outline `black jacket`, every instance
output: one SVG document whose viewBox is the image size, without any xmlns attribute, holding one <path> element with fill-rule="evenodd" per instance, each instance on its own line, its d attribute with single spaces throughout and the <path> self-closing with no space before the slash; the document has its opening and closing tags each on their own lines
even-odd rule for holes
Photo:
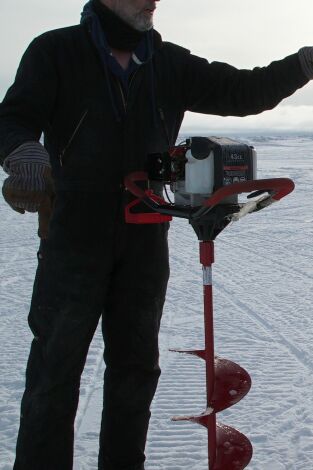
<svg viewBox="0 0 313 470">
<path fill-rule="evenodd" d="M 145 168 L 146 157 L 151 153 L 167 150 L 169 144 L 175 143 L 185 111 L 226 116 L 242 116 L 259 113 L 274 107 L 283 99 L 308 82 L 301 68 L 297 54 L 272 63 L 267 67 L 250 70 L 239 70 L 227 64 L 216 62 L 210 63 L 206 60 L 193 55 L 187 50 L 171 43 L 163 42 L 158 33 L 154 32 L 154 51 L 152 62 L 141 65 L 133 77 L 125 101 L 119 82 L 109 70 L 105 71 L 85 24 L 47 32 L 32 42 L 22 58 L 14 83 L 7 93 L 0 107 L 0 163 L 15 148 L 25 141 L 38 140 L 43 132 L 45 140 L 45 146 L 50 155 L 55 180 L 59 189 L 84 188 L 114 191 L 119 187 L 126 172 Z M 107 84 L 108 78 L 122 119 L 118 120 L 112 106 L 112 101 Z"/>
</svg>

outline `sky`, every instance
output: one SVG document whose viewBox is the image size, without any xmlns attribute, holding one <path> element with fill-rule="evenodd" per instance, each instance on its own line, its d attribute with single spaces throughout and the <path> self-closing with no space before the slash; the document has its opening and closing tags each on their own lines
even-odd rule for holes
<svg viewBox="0 0 313 470">
<path fill-rule="evenodd" d="M 163 39 L 177 43 L 191 50 L 194 54 L 207 58 L 209 62 L 216 60 L 229 63 L 239 68 L 250 68 L 268 65 L 271 61 L 280 59 L 299 50 L 303 46 L 313 46 L 313 4 L 312 0 L 298 0 L 297 2 L 288 0 L 221 0 L 217 2 L 213 0 L 160 0 L 155 17 L 155 27 L 162 35 Z M 79 20 L 84 1 L 74 0 L 60 0 L 52 2 L 45 0 L 0 0 L 0 99 L 2 99 L 7 89 L 12 82 L 21 56 L 32 38 L 48 30 L 69 25 L 76 24 Z M 196 129 L 206 131 L 228 132 L 233 131 L 266 131 L 279 132 L 284 130 L 295 131 L 313 131 L 313 82 L 285 100 L 274 110 L 265 112 L 260 115 L 242 118 L 207 116 L 187 113 L 182 130 Z"/>
</svg>

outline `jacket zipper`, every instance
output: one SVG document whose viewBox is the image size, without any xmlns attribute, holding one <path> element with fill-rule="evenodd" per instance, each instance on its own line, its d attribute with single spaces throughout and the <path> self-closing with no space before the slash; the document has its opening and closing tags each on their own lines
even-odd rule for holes
<svg viewBox="0 0 313 470">
<path fill-rule="evenodd" d="M 135 77 L 138 72 L 139 69 L 137 69 L 133 74 L 130 80 L 128 87 L 127 96 L 125 97 L 120 80 L 117 78 L 116 78 L 119 90 L 121 95 L 123 106 L 125 112 L 126 114 L 127 110 L 128 100 L 131 88 L 132 85 Z"/>
<path fill-rule="evenodd" d="M 118 87 L 121 95 L 123 106 L 125 113 L 127 112 L 127 101 L 124 94 L 121 84 L 119 79 L 117 79 Z"/>
<path fill-rule="evenodd" d="M 80 129 L 85 118 L 88 113 L 88 108 L 83 114 L 77 125 L 74 130 L 67 143 L 63 149 L 60 153 L 59 158 L 61 168 L 62 167 L 64 163 L 64 158 L 65 154 L 69 148 L 78 132 Z"/>
<path fill-rule="evenodd" d="M 138 72 L 140 67 L 138 67 L 134 72 L 131 78 L 128 86 L 127 97 L 127 101 L 128 103 L 128 98 L 130 93 L 131 87 L 134 81 L 134 79 Z"/>
<path fill-rule="evenodd" d="M 168 129 L 167 126 L 165 118 L 165 115 L 163 110 L 160 106 L 158 109 L 162 124 L 163 128 L 167 143 L 169 148 L 171 147 L 171 142 Z"/>
</svg>

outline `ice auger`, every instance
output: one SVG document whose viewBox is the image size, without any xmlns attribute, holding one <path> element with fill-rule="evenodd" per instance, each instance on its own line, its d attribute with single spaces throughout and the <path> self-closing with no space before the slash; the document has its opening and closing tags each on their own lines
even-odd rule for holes
<svg viewBox="0 0 313 470">
<path fill-rule="evenodd" d="M 144 184 L 149 182 L 149 173 L 139 172 L 128 175 L 125 180 L 125 188 L 137 198 L 125 208 L 127 222 L 133 223 L 158 223 L 168 221 L 174 216 L 187 219 L 195 231 L 199 240 L 200 252 L 200 261 L 202 265 L 203 275 L 205 346 L 203 350 L 176 351 L 194 355 L 205 361 L 206 373 L 207 409 L 199 416 L 187 416 L 172 418 L 176 421 L 185 420 L 197 423 L 207 428 L 208 436 L 208 470 L 242 470 L 248 465 L 252 457 L 252 446 L 248 438 L 234 428 L 218 423 L 216 419 L 217 413 L 226 409 L 237 403 L 250 391 L 251 379 L 247 371 L 232 361 L 215 356 L 214 347 L 212 268 L 214 261 L 214 239 L 230 222 L 238 220 L 246 214 L 260 210 L 281 199 L 294 189 L 294 183 L 286 178 L 255 180 L 247 178 L 247 172 L 250 168 L 247 157 L 252 155 L 252 149 L 242 148 L 230 140 L 222 143 L 223 174 L 221 184 L 227 180 L 228 184 L 221 185 L 216 191 L 213 178 L 212 193 L 207 197 L 203 197 L 204 193 L 188 192 L 187 178 L 191 176 L 185 173 L 190 169 L 178 168 L 176 163 L 176 173 L 172 171 L 169 177 L 174 195 L 178 191 L 178 203 L 167 203 L 150 189 L 143 189 Z M 211 139 L 197 137 L 211 142 L 196 142 L 197 149 L 192 148 L 191 138 L 185 147 L 182 154 L 176 147 L 172 152 L 179 156 L 180 162 L 186 166 L 188 161 L 198 155 L 201 162 L 210 155 L 212 159 L 216 158 L 216 148 L 212 148 Z M 151 212 L 136 212 L 136 207 L 141 207 L 143 201 Z M 249 193 L 245 202 L 238 202 L 238 194 Z M 239 172 L 246 174 L 246 180 L 237 181 Z M 188 152 L 188 146 L 194 156 L 182 159 Z M 231 165 L 228 158 L 232 153 L 235 158 Z M 196 177 L 201 178 L 204 165 Z M 192 169 L 194 178 L 198 170 Z M 215 160 L 215 171 L 217 166 Z"/>
</svg>

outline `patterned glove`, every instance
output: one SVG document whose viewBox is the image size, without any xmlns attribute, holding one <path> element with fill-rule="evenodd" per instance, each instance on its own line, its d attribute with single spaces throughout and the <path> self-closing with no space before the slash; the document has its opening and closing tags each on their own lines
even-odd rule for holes
<svg viewBox="0 0 313 470">
<path fill-rule="evenodd" d="M 313 47 L 303 47 L 298 51 L 300 61 L 303 71 L 307 77 L 307 78 L 312 79 L 313 79 Z"/>
<path fill-rule="evenodd" d="M 39 236 L 46 239 L 49 220 L 52 210 L 52 203 L 54 192 L 48 153 L 40 143 L 36 142 L 27 142 L 20 146 L 7 156 L 4 162 L 3 169 L 9 176 L 4 182 L 2 190 L 4 198 L 11 208 L 22 214 L 26 212 L 39 212 Z"/>
</svg>

